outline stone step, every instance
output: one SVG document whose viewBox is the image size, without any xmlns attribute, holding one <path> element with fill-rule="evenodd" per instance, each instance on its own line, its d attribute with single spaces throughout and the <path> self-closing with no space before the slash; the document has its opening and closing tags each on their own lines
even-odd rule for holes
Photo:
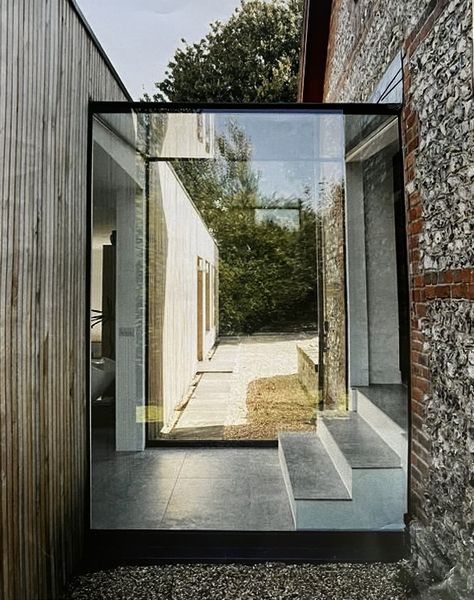
<svg viewBox="0 0 474 600">
<path fill-rule="evenodd" d="M 316 433 L 283 432 L 279 434 L 279 451 L 280 463 L 291 506 L 295 527 L 298 528 L 299 514 L 302 504 L 309 501 L 321 501 L 344 502 L 351 501 L 350 494 L 328 453 Z"/>
<path fill-rule="evenodd" d="M 367 387 L 354 388 L 353 393 L 356 397 L 357 412 L 400 457 L 403 468 L 407 471 L 408 453 L 408 395 L 406 387 L 402 385 L 384 385 L 380 384 Z"/>
<path fill-rule="evenodd" d="M 358 414 L 350 412 L 325 414 L 319 419 L 317 433 L 282 433 L 279 437 L 279 448 L 280 460 L 293 514 L 296 530 L 372 531 L 393 530 L 404 530 L 403 516 L 406 511 L 406 477 L 400 465 L 400 458 Z"/>
<path fill-rule="evenodd" d="M 347 472 L 347 466 L 351 469 L 395 469 L 401 467 L 401 458 L 360 415 L 355 412 L 347 411 L 330 414 L 324 412 L 318 421 L 318 432 L 324 444 L 329 451 L 337 449 L 337 456 L 331 455 L 338 469 Z M 339 464 L 343 461 L 348 465 Z"/>
<path fill-rule="evenodd" d="M 293 433 L 289 432 L 279 434 L 279 448 L 284 466 L 288 474 L 293 496 L 296 500 L 311 499 L 317 499 L 333 500 L 337 499 L 350 500 L 350 495 L 325 448 L 316 433 Z"/>
</svg>

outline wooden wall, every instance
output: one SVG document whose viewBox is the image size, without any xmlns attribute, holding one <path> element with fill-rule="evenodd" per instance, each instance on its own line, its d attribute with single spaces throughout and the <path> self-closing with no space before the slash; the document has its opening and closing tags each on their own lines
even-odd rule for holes
<svg viewBox="0 0 474 600">
<path fill-rule="evenodd" d="M 0 599 L 11 600 L 54 598 L 80 557 L 84 529 L 86 462 L 85 334 L 87 127 L 88 100 L 126 100 L 125 93 L 71 3 L 66 0 L 0 0 L 0 188 L 1 212 L 0 263 L 0 452 L 1 481 L 0 512 Z"/>
</svg>

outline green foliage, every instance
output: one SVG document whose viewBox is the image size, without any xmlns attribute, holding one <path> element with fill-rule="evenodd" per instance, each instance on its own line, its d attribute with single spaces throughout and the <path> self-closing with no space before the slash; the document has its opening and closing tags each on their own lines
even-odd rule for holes
<svg viewBox="0 0 474 600">
<path fill-rule="evenodd" d="M 295 231 L 281 227 L 271 222 L 258 224 L 254 222 L 239 230 L 236 226 L 226 238 L 220 250 L 224 258 L 220 261 L 220 282 L 221 329 L 223 333 L 249 333 L 263 329 L 272 330 L 284 329 L 289 323 L 301 326 L 307 321 L 315 321 L 315 315 L 310 313 L 314 306 L 315 258 L 303 252 L 303 241 L 308 231 Z M 309 228 L 313 237 L 315 233 L 314 226 Z"/>
<path fill-rule="evenodd" d="M 261 222 L 256 221 L 255 208 L 262 205 L 283 206 L 286 200 L 279 198 L 264 198 L 259 191 L 259 176 L 251 168 L 251 149 L 245 136 L 236 123 L 229 121 L 227 133 L 217 139 L 219 151 L 216 160 L 196 160 L 176 161 L 175 168 L 219 245 L 219 296 L 221 333 L 249 333 L 264 329 L 281 330 L 291 323 L 296 327 L 316 321 L 315 306 L 316 265 L 315 248 L 315 214 L 305 206 L 304 199 L 300 200 L 300 224 L 298 230 L 279 225 L 271 221 Z"/>
<path fill-rule="evenodd" d="M 162 82 L 156 84 L 157 92 L 147 100 L 185 102 L 289 102 L 296 101 L 302 17 L 302 0 L 272 0 L 268 2 L 261 0 L 242 0 L 241 4 L 226 23 L 217 21 L 211 24 L 211 30 L 200 42 L 189 44 L 182 40 L 184 47 L 176 50 L 173 60 L 169 63 L 165 78 Z"/>
<path fill-rule="evenodd" d="M 227 132 L 217 140 L 218 150 L 216 159 L 175 161 L 174 167 L 219 244 L 220 262 L 219 266 L 220 326 L 221 333 L 253 332 L 262 329 L 282 329 L 290 322 L 301 325 L 316 320 L 315 226 L 313 212 L 303 208 L 300 212 L 300 229 L 294 230 L 273 223 L 256 221 L 255 206 L 282 203 L 282 198 L 262 198 L 259 189 L 259 176 L 250 167 L 251 147 L 243 131 L 230 120 Z M 296 102 L 303 0 L 243 0 L 227 23 L 214 22 L 206 37 L 196 44 L 186 44 L 177 50 L 162 82 L 156 84 L 157 92 L 146 100 L 182 102 Z"/>
</svg>

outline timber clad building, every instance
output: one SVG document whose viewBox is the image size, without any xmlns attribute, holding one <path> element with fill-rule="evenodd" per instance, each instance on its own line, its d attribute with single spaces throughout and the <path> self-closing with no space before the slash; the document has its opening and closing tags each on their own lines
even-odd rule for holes
<svg viewBox="0 0 474 600">
<path fill-rule="evenodd" d="M 87 429 L 84 316 L 86 291 L 87 235 L 88 107 L 90 100 L 130 100 L 129 95 L 72 1 L 61 0 L 20 2 L 9 0 L 0 3 L 0 156 L 2 189 L 1 254 L 1 410 L 1 459 L 0 596 L 8 600 L 54 597 L 80 558 L 83 546 L 86 499 L 87 456 Z"/>
<path fill-rule="evenodd" d="M 156 545 L 162 559 L 187 556 L 203 540 L 213 539 L 224 557 L 236 556 L 239 542 L 250 557 L 347 559 L 346 549 L 369 553 L 394 544 L 385 558 L 397 559 L 405 550 L 405 529 L 410 532 L 411 550 L 422 572 L 450 579 L 473 592 L 474 336 L 474 166 L 472 0 L 306 0 L 298 101 L 312 106 L 229 107 L 134 104 L 73 0 L 0 0 L 0 184 L 2 207 L 0 247 L 0 600 L 57 599 L 84 556 L 85 543 L 96 556 L 136 543 L 135 561 Z M 223 513 L 236 512 L 242 527 L 231 535 L 223 526 L 199 539 L 201 531 L 162 532 L 139 498 L 154 486 L 131 485 L 141 469 L 152 480 L 154 459 L 164 454 L 162 432 L 169 432 L 195 375 L 209 369 L 215 381 L 221 369 L 229 377 L 228 358 L 214 371 L 211 359 L 219 333 L 219 250 L 180 177 L 179 161 L 215 159 L 216 133 L 230 114 L 254 139 L 261 163 L 269 162 L 277 181 L 292 160 L 291 179 L 303 163 L 314 193 L 307 207 L 316 213 L 318 292 L 318 344 L 311 344 L 313 396 L 320 399 L 316 431 L 282 433 L 262 450 L 281 489 L 263 499 L 269 503 L 255 523 L 230 501 Z M 114 411 L 111 449 L 103 446 L 101 414 Z M 257 486 L 243 506 L 257 505 L 264 489 Z M 112 411 L 102 397 L 116 378 Z M 314 480 L 322 463 L 335 481 Z M 124 506 L 135 507 L 138 527 L 129 524 Z M 271 527 L 280 512 L 288 516 L 286 527 Z M 246 459 L 238 476 L 258 468 Z M 119 503 L 122 490 L 134 496 L 128 505 Z M 207 503 L 214 507 L 218 491 L 208 490 Z M 176 481 L 167 474 L 162 483 L 174 489 Z M 204 473 L 209 466 L 199 455 L 197 464 Z M 114 318 L 103 316 L 110 302 Z M 186 508 L 195 499 L 183 493 Z M 256 470 L 258 485 L 266 484 Z"/>
</svg>

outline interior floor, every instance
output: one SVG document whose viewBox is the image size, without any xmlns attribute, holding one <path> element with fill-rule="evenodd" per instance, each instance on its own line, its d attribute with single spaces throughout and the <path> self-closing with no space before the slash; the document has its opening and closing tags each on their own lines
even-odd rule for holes
<svg viewBox="0 0 474 600">
<path fill-rule="evenodd" d="M 93 529 L 144 529 L 278 531 L 293 530 L 292 515 L 276 448 L 151 448 L 141 452 L 114 452 L 113 433 L 110 429 L 95 430 L 93 445 L 92 476 L 92 510 L 91 525 Z"/>
</svg>

